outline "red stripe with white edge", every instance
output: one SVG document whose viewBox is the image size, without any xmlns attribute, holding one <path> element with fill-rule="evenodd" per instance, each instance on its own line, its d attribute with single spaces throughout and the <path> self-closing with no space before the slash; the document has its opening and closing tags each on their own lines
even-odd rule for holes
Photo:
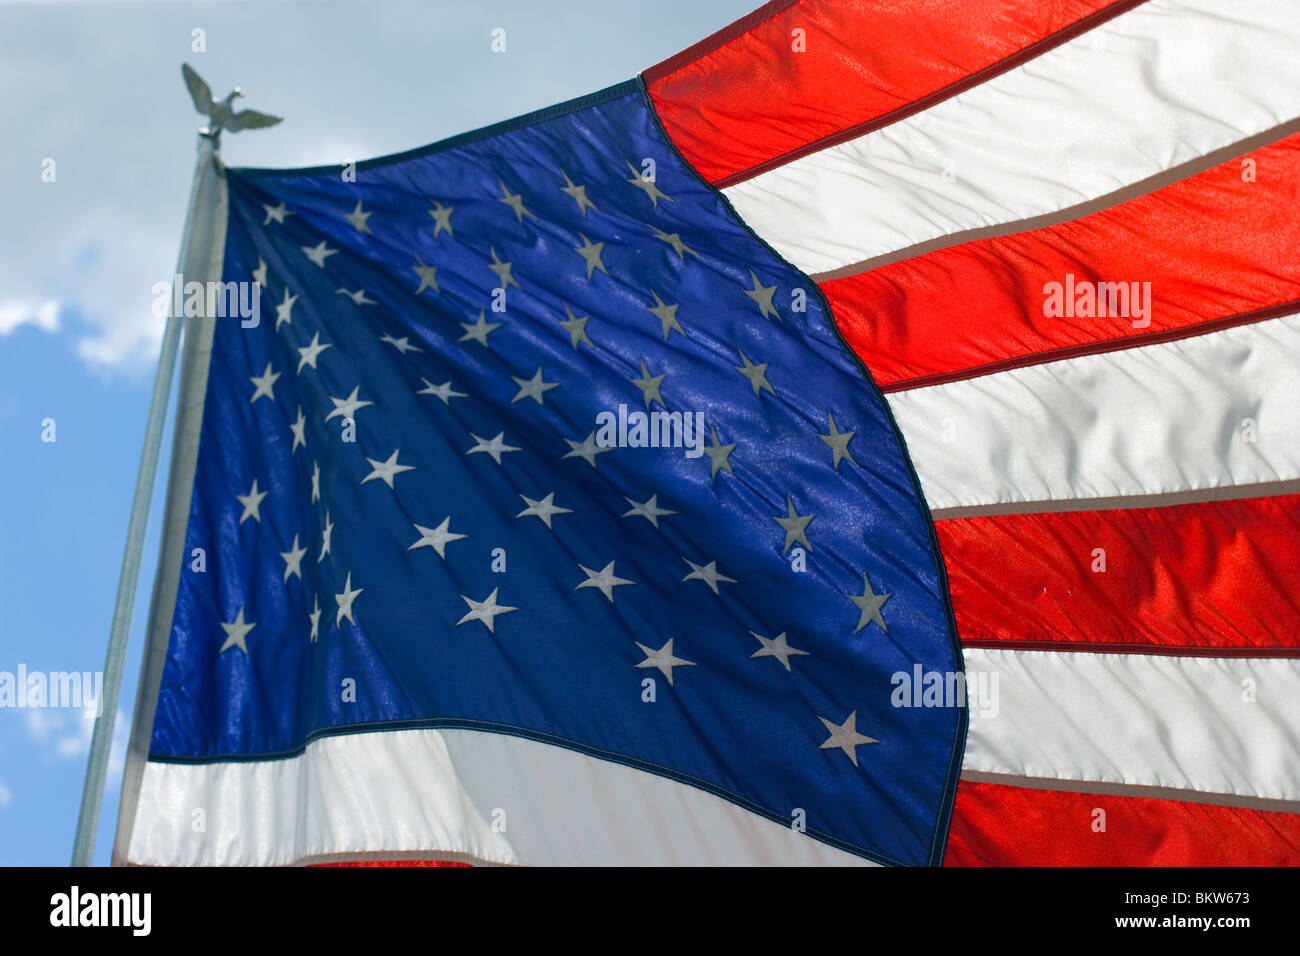
<svg viewBox="0 0 1300 956">
<path fill-rule="evenodd" d="M 962 780 L 959 784 L 945 860 L 947 866 L 991 865 L 996 866 L 1257 866 L 1300 865 L 1300 814 L 1120 795 L 1053 791 Z"/>
<path fill-rule="evenodd" d="M 954 614 L 962 644 L 1010 647 L 1042 644 L 1100 650 L 1144 650 L 1151 652 L 1275 654 L 1282 650 L 1300 654 L 1300 494 L 1163 507 L 968 517 L 938 521 L 935 526 L 947 571 Z"/>
<path fill-rule="evenodd" d="M 1008 364 L 1042 361 L 1086 350 L 1141 345 L 1166 332 L 1195 332 L 1200 324 L 1225 319 L 1258 320 L 1272 307 L 1300 312 L 1300 218 L 1294 211 L 1300 190 L 1300 138 L 1297 134 L 1157 191 L 1084 218 L 1036 230 L 957 245 L 822 284 L 843 334 L 886 392 L 993 372 Z"/>
<path fill-rule="evenodd" d="M 1046 5 L 1039 0 L 967 0 L 959 5 L 928 0 L 861 0 L 841 2 L 790 0 L 770 4 L 643 74 L 664 128 L 686 158 L 708 181 L 724 186 L 814 148 L 906 116 L 933 100 L 953 95 L 1049 45 L 1135 4 L 1135 0 L 1064 0 Z"/>
<path fill-rule="evenodd" d="M 1048 224 L 1034 217 L 1075 219 L 1084 203 L 1114 205 L 1121 191 L 1158 189 L 1167 175 L 1186 176 L 1186 169 L 1224 151 L 1300 117 L 1300 20 L 1293 0 L 1150 0 L 1043 54 L 901 121 L 794 160 L 723 190 L 740 217 L 790 262 L 819 280 L 881 264 L 881 257 L 901 257 L 1000 230 L 1007 233 Z"/>
</svg>

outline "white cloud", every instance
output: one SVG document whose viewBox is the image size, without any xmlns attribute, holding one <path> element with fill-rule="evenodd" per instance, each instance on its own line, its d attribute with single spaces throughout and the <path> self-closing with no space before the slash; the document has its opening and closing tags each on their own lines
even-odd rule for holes
<svg viewBox="0 0 1300 956">
<path fill-rule="evenodd" d="M 0 809 L 1 809 L 13 802 L 13 794 L 11 789 L 7 786 L 3 780 L 0 780 Z"/>
<path fill-rule="evenodd" d="M 95 721 L 85 716 L 83 712 L 78 711 L 69 713 L 71 726 L 55 741 L 55 751 L 60 757 L 71 760 L 88 754 Z"/>
<path fill-rule="evenodd" d="M 0 96 L 0 126 L 17 146 L 0 151 L 0 181 L 5 182 L 6 220 L 24 226 L 0 232 L 0 290 L 24 307 L 0 314 L 0 331 L 59 318 L 79 358 L 94 371 L 140 376 L 157 362 L 164 322 L 152 316 L 153 283 L 172 280 L 193 168 L 195 132 L 200 123 L 181 81 L 177 54 L 192 62 L 219 97 L 238 80 L 249 93 L 246 106 L 287 116 L 281 127 L 226 137 L 224 160 L 234 166 L 311 166 L 402 151 L 601 88 L 674 53 L 750 10 L 755 0 L 661 0 L 654 18 L 620 12 L 618 4 L 539 4 L 510 0 L 480 10 L 477 4 L 403 4 L 401 17 L 368 17 L 365 4 L 262 4 L 254 30 L 242 5 L 214 5 L 204 14 L 210 53 L 186 56 L 186 43 L 194 23 L 192 4 L 85 3 L 74 17 L 48 13 L 45 5 L 2 1 L 9 34 L 39 38 L 39 51 L 28 49 L 0 58 L 0 88 L 40 91 L 40 96 Z M 509 23 L 510 55 L 491 52 L 490 29 Z M 342 59 L 359 64 L 346 83 L 338 82 L 329 65 Z M 463 75 L 477 78 L 471 95 L 444 95 Z M 58 299 L 58 311 L 39 311 L 50 299 Z M 285 35 L 307 37 L 302 43 L 284 43 Z"/>
<path fill-rule="evenodd" d="M 27 708 L 23 713 L 29 738 L 35 743 L 44 744 L 62 722 L 62 716 L 61 712 L 40 708 Z"/>
<path fill-rule="evenodd" d="M 24 711 L 28 737 L 33 743 L 48 747 L 51 755 L 63 760 L 84 759 L 88 754 L 95 721 L 79 709 L 28 708 Z M 119 707 L 115 717 L 109 764 L 109 774 L 120 772 L 123 764 L 129 731 L 128 721 Z"/>
<path fill-rule="evenodd" d="M 56 332 L 60 329 L 59 314 L 59 303 L 54 300 L 47 300 L 41 303 L 8 299 L 0 301 L 0 336 L 9 335 L 24 325 L 30 325 L 47 332 Z"/>
</svg>

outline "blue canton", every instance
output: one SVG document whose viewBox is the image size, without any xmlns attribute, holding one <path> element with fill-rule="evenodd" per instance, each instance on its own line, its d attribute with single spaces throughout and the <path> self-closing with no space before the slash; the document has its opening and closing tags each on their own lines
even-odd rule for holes
<svg viewBox="0 0 1300 956">
<path fill-rule="evenodd" d="M 264 759 L 295 754 L 320 735 L 411 727 L 466 728 L 523 736 L 626 763 L 704 789 L 788 826 L 802 809 L 809 836 L 885 863 L 933 864 L 942 852 L 966 722 L 963 709 L 891 707 L 892 674 L 960 670 L 937 548 L 915 477 L 883 399 L 837 333 L 817 286 L 760 242 L 674 152 L 636 81 L 549 111 L 355 169 L 230 170 L 225 280 L 262 282 L 260 326 L 217 320 L 186 549 L 204 548 L 207 569 L 183 572 L 151 743 L 152 760 Z"/>
</svg>

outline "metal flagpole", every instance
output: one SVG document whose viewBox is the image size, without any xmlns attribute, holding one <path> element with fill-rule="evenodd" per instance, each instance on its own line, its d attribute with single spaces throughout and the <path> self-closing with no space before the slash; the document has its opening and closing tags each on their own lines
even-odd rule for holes
<svg viewBox="0 0 1300 956">
<path fill-rule="evenodd" d="M 125 656 L 161 442 L 181 334 L 182 316 L 174 313 L 179 296 L 173 290 L 152 395 L 130 517 L 105 664 L 102 703 L 93 731 L 72 856 L 72 866 L 92 866 L 101 805 L 114 728 Z M 201 272 L 205 281 L 221 277 L 207 274 L 214 271 L 214 255 L 220 252 L 217 232 L 224 236 L 224 189 L 217 186 L 223 176 L 218 155 L 221 131 L 271 127 L 282 118 L 251 110 L 235 111 L 233 103 L 244 94 L 237 86 L 221 101 L 214 99 L 207 84 L 187 65 L 182 65 L 182 75 L 196 110 L 210 119 L 209 126 L 199 131 L 198 153 L 174 280 L 184 282 L 183 275 Z M 199 234 L 198 248 L 191 242 Z"/>
<path fill-rule="evenodd" d="M 93 731 L 72 856 L 72 866 L 90 866 L 93 862 L 94 848 L 116 716 L 121 681 L 142 556 L 163 431 L 175 368 L 183 319 L 169 306 L 149 409 L 112 620 L 105 665 L 102 704 Z M 189 255 L 190 240 L 204 176 L 212 175 L 217 159 L 217 137 L 200 134 L 197 163 L 191 189 L 180 252 L 175 275 L 182 275 Z"/>
</svg>

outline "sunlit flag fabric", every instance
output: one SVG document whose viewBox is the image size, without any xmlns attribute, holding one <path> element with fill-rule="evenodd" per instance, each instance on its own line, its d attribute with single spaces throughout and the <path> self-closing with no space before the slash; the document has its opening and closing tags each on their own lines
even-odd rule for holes
<svg viewBox="0 0 1300 956">
<path fill-rule="evenodd" d="M 260 279 L 267 315 L 257 327 L 216 320 L 185 552 L 204 551 L 205 567 L 182 573 L 157 701 L 135 845 L 143 862 L 262 863 L 394 852 L 498 862 L 855 861 L 921 864 L 940 860 L 963 737 L 959 707 L 894 709 L 891 674 L 955 671 L 957 655 L 932 528 L 887 408 L 835 331 L 817 288 L 762 244 L 673 152 L 635 82 L 524 121 L 358 168 L 354 183 L 337 168 L 291 173 L 230 170 L 224 278 Z M 206 807 L 206 831 L 174 840 L 189 807 Z"/>
<path fill-rule="evenodd" d="M 194 461 L 173 464 L 172 493 L 184 499 L 165 546 L 115 858 L 122 862 L 251 864 L 410 859 L 498 863 L 1294 863 L 1300 860 L 1300 226 L 1300 20 L 1287 0 L 863 2 L 776 2 L 625 85 L 520 120 L 355 169 L 228 170 L 223 183 L 221 278 L 261 283 L 264 320 L 254 329 L 227 318 L 191 324 L 185 375 L 196 398 L 177 422 L 196 437 Z"/>
</svg>

